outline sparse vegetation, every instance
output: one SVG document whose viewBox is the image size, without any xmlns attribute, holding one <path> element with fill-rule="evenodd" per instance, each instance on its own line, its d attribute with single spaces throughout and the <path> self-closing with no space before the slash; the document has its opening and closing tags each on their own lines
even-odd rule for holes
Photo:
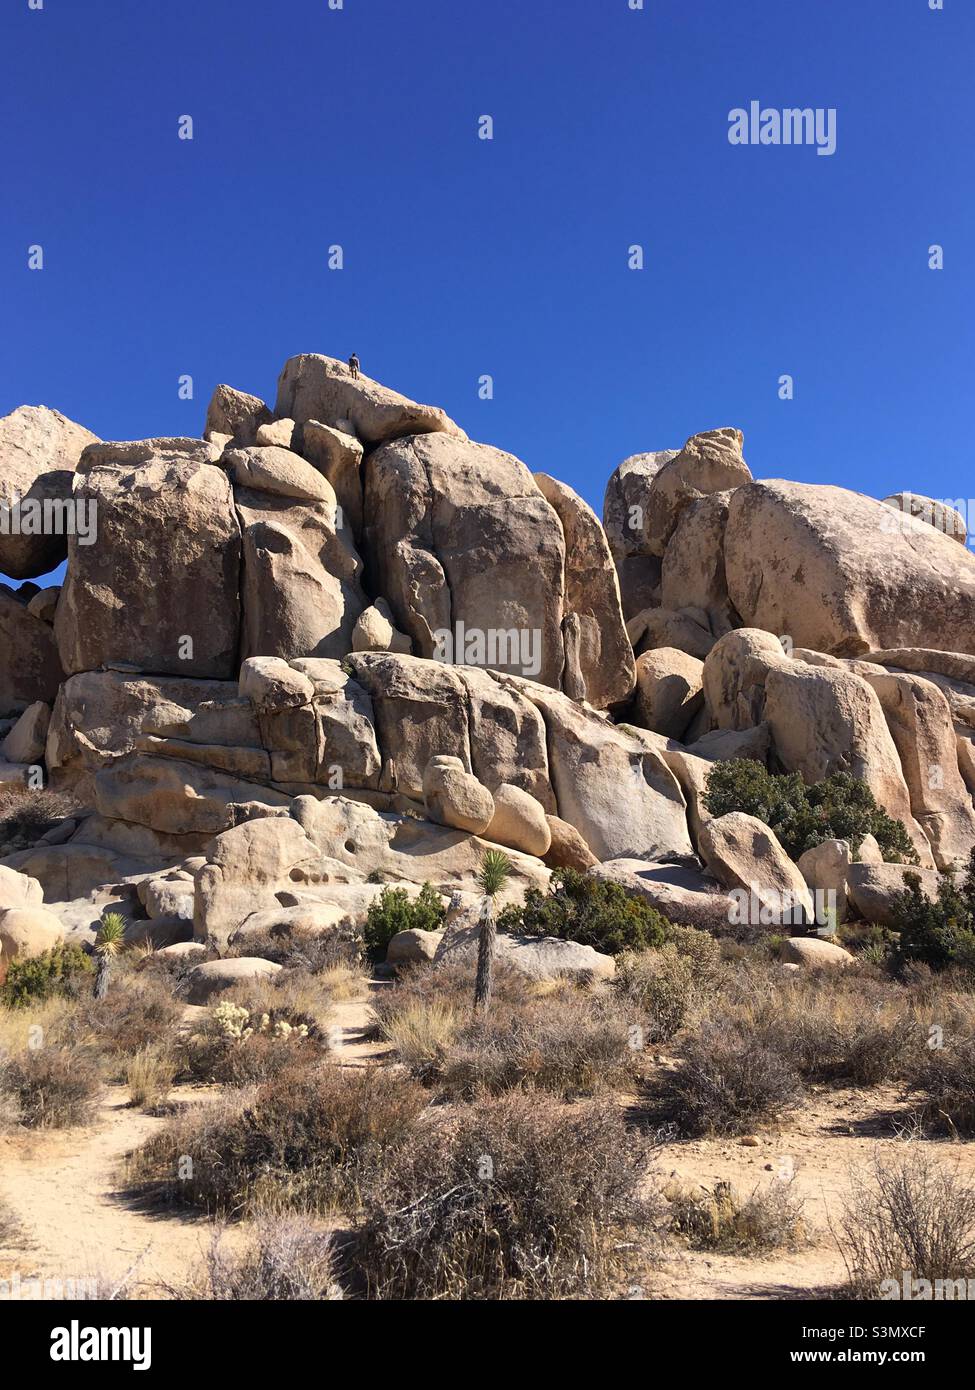
<svg viewBox="0 0 975 1390">
<path fill-rule="evenodd" d="M 342 1291 L 336 1279 L 331 1235 L 319 1231 L 306 1219 L 298 1217 L 264 1218 L 242 1249 L 228 1249 L 225 1238 L 218 1234 L 214 1237 L 204 1267 L 190 1284 L 173 1291 L 175 1297 L 185 1300 L 226 1301 L 329 1301 L 343 1298 Z"/>
<path fill-rule="evenodd" d="M 939 874 L 937 893 L 934 900 L 924 895 L 918 874 L 906 874 L 906 889 L 895 897 L 893 905 L 893 929 L 896 934 L 891 963 L 895 970 L 903 970 L 906 965 L 919 962 L 937 971 L 955 967 L 975 974 L 975 849 L 973 851 L 965 874 L 960 884 L 952 870 Z"/>
<path fill-rule="evenodd" d="M 319 1067 L 290 1068 L 258 1088 L 252 1100 L 205 1108 L 203 1113 L 182 1115 L 135 1154 L 130 1172 L 135 1185 L 162 1199 L 231 1217 L 266 1210 L 328 1210 L 343 1203 L 355 1205 L 360 1186 L 406 1136 L 428 1097 L 421 1087 L 404 1076 L 380 1069 L 343 1069 L 327 1062 Z M 193 1170 L 188 1175 L 181 1172 L 181 1158 L 193 1155 Z"/>
<path fill-rule="evenodd" d="M 790 1063 L 764 1041 L 744 1033 L 729 1020 L 708 1024 L 683 1044 L 677 1066 L 660 1080 L 656 1098 L 658 1108 L 682 1133 L 693 1136 L 748 1133 L 757 1126 L 776 1123 L 797 1106 L 803 1094 L 801 1079 Z"/>
<path fill-rule="evenodd" d="M 95 1060 L 84 1050 L 47 1045 L 33 1049 L 28 1048 L 0 1062 L 0 1091 L 5 1092 L 16 1104 L 21 1124 L 30 1129 L 59 1129 L 87 1124 L 93 1117 L 103 1088 Z"/>
<path fill-rule="evenodd" d="M 804 1241 L 803 1201 L 794 1193 L 792 1180 L 777 1179 L 764 1186 L 758 1186 L 744 1199 L 729 1182 L 719 1182 L 711 1189 L 703 1188 L 694 1190 L 678 1185 L 665 1192 L 671 1208 L 671 1230 L 686 1240 L 693 1248 L 740 1254 L 762 1254 L 776 1250 L 798 1248 Z"/>
<path fill-rule="evenodd" d="M 956 1168 L 948 1167 L 911 1145 L 899 1157 L 877 1155 L 867 1172 L 853 1172 L 850 1198 L 835 1234 L 847 1269 L 849 1296 L 860 1299 L 881 1299 L 885 1281 L 893 1280 L 900 1290 L 905 1271 L 915 1280 L 969 1280 L 975 1277 L 975 1188 Z"/>
</svg>

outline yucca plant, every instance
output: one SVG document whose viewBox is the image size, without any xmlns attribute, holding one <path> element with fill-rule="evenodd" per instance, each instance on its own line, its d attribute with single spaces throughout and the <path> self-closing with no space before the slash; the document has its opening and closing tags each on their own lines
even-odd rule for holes
<svg viewBox="0 0 975 1390">
<path fill-rule="evenodd" d="M 107 996 L 112 961 L 122 952 L 127 924 L 123 916 L 116 912 L 106 912 L 102 918 L 95 942 L 95 952 L 98 958 L 98 964 L 94 991 L 95 999 L 101 999 Z"/>
<path fill-rule="evenodd" d="M 114 957 L 118 955 L 123 948 L 126 928 L 127 924 L 124 917 L 119 912 L 106 912 L 102 918 L 96 938 L 95 945 L 96 952 L 101 956 Z"/>
<path fill-rule="evenodd" d="M 477 967 L 475 983 L 474 1005 L 475 1011 L 485 1010 L 490 1002 L 497 923 L 495 899 L 512 871 L 511 861 L 505 853 L 499 850 L 488 850 L 484 854 L 477 880 L 484 894 L 480 914 Z"/>
</svg>

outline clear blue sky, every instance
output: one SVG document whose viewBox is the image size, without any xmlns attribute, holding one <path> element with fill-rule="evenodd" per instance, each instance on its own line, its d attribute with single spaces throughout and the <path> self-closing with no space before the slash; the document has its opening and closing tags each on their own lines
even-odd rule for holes
<svg viewBox="0 0 975 1390">
<path fill-rule="evenodd" d="M 905 487 L 943 498 L 975 493 L 972 452 L 975 3 L 952 0 L 933 13 L 925 0 L 647 0 L 639 13 L 625 0 L 345 0 L 341 12 L 320 0 L 58 0 L 7 0 L 0 23 L 3 195 L 0 211 L 0 414 L 24 402 L 53 405 L 109 439 L 201 432 L 209 392 L 221 380 L 272 399 L 283 360 L 299 351 L 358 352 L 367 374 L 445 409 L 471 433 L 572 484 L 599 508 L 607 475 L 630 452 L 676 446 L 699 429 L 739 425 L 754 474 L 840 483 L 879 495 Z M 836 107 L 838 150 L 829 158 L 812 149 L 729 145 L 728 112 L 755 99 L 770 107 Z M 929 244 L 945 245 L 945 270 L 928 270 Z M 646 247 L 646 269 L 627 269 L 627 247 Z M 27 247 L 44 245 L 44 271 L 27 270 Z M 344 246 L 346 269 L 327 270 L 329 244 Z M 482 113 L 495 118 L 494 142 L 475 138 Z M 494 375 L 495 400 L 477 400 L 480 374 Z M 780 374 L 795 376 L 795 400 L 778 400 Z M 178 400 L 180 374 L 193 374 L 196 399 Z M 178 118 L 192 115 L 195 139 L 177 139 Z"/>
</svg>

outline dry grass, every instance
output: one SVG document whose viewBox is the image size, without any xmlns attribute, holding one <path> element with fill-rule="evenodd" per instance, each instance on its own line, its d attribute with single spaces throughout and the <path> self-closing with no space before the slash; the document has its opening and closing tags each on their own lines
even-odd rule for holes
<svg viewBox="0 0 975 1390">
<path fill-rule="evenodd" d="M 128 1058 L 125 1067 L 125 1081 L 129 1090 L 131 1104 L 152 1111 L 165 1103 L 173 1086 L 178 1067 L 175 1055 L 169 1049 L 150 1046 L 141 1049 Z"/>
<path fill-rule="evenodd" d="M 454 1006 L 447 1002 L 435 1000 L 408 1000 L 401 1009 L 384 1012 L 379 1025 L 381 1036 L 393 1045 L 401 1062 L 416 1076 L 425 1077 L 435 1074 L 462 1025 L 462 1017 Z"/>
<path fill-rule="evenodd" d="M 763 1187 L 757 1187 L 744 1199 L 728 1182 L 717 1182 L 713 1189 L 694 1190 L 677 1186 L 665 1192 L 672 1211 L 671 1230 L 685 1239 L 693 1248 L 740 1254 L 763 1254 L 782 1249 L 795 1250 L 804 1243 L 803 1201 L 794 1194 L 791 1181 L 777 1180 Z"/>
<path fill-rule="evenodd" d="M 304 1218 L 286 1216 L 261 1220 L 243 1248 L 228 1249 L 223 1232 L 215 1235 L 203 1267 L 187 1285 L 171 1290 L 172 1296 L 180 1300 L 227 1301 L 330 1301 L 343 1298 L 342 1291 L 337 1281 L 331 1236 L 318 1230 Z"/>
</svg>

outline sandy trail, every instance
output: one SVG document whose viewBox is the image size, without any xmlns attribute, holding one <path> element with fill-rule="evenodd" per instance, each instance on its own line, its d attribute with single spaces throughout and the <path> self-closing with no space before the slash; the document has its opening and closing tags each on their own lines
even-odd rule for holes
<svg viewBox="0 0 975 1390">
<path fill-rule="evenodd" d="M 210 1243 L 211 1223 L 186 1213 L 153 1215 L 129 1207 L 121 1191 L 125 1156 L 165 1125 L 167 1121 L 130 1108 L 125 1087 L 109 1087 L 95 1125 L 81 1129 L 20 1134 L 0 1139 L 0 1194 L 15 1212 L 23 1228 L 26 1248 L 0 1250 L 0 1274 L 7 1279 L 17 1272 L 22 1282 L 35 1278 L 68 1281 L 99 1280 L 99 1297 L 106 1297 L 135 1265 L 132 1290 L 141 1297 L 160 1293 L 160 1284 L 183 1282 Z"/>
</svg>

